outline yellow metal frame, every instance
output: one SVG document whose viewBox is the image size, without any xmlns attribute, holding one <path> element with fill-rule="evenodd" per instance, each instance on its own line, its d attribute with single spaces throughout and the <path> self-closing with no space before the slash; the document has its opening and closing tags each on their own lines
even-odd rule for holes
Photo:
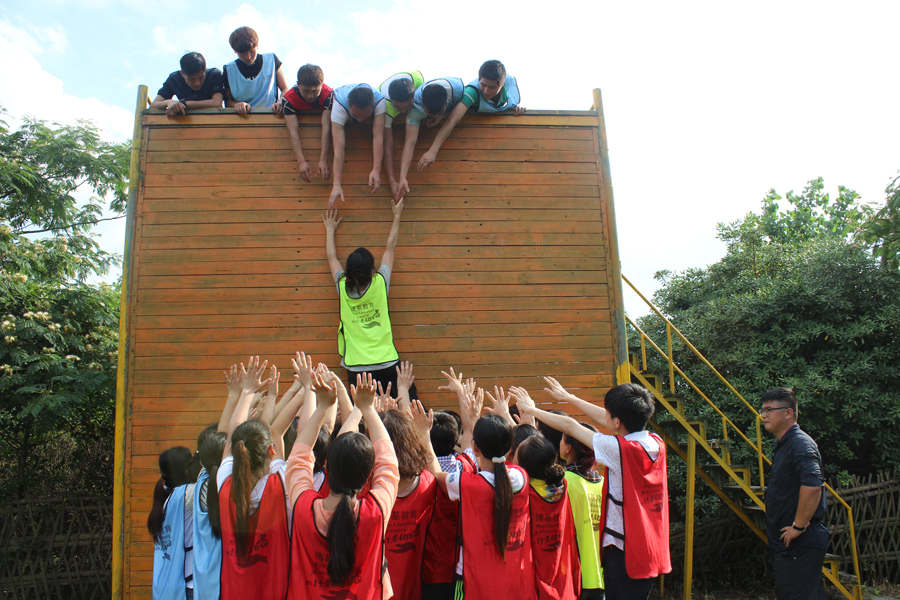
<svg viewBox="0 0 900 600">
<path fill-rule="evenodd" d="M 662 350 L 632 319 L 626 316 L 626 322 L 636 330 L 640 337 L 640 365 L 628 364 L 630 379 L 616 379 L 620 381 L 636 380 L 651 392 L 659 403 L 675 418 L 689 435 L 687 453 L 681 450 L 677 442 L 657 426 L 655 427 L 669 447 L 673 448 L 688 464 L 687 482 L 688 504 L 686 518 L 685 540 L 684 600 L 690 600 L 691 596 L 693 549 L 693 509 L 696 472 L 733 511 L 765 542 L 766 536 L 744 512 L 696 463 L 696 450 L 697 444 L 710 455 L 730 478 L 765 512 L 765 505 L 760 498 L 720 455 L 711 448 L 706 440 L 675 407 L 671 405 L 665 395 L 642 374 L 647 368 L 647 344 L 668 364 L 670 394 L 675 394 L 675 374 L 679 375 L 722 419 L 723 439 L 728 439 L 729 426 L 757 454 L 759 473 L 759 484 L 761 488 L 765 486 L 764 467 L 772 464 L 762 451 L 762 425 L 759 413 L 712 365 L 662 313 L 659 309 L 638 290 L 623 274 L 622 279 L 666 325 L 666 351 Z M 755 444 L 724 414 L 674 362 L 672 336 L 673 332 L 694 355 L 711 370 L 754 416 L 756 435 Z M 850 600 L 862 600 L 862 590 L 852 509 L 826 482 L 825 489 L 847 510 L 851 541 L 851 551 L 856 582 L 851 593 L 841 582 L 835 564 L 830 568 L 823 566 L 823 574 Z"/>
<path fill-rule="evenodd" d="M 125 526 L 126 512 L 125 508 L 126 430 L 128 408 L 126 398 L 129 338 L 129 321 L 132 291 L 130 278 L 132 234 L 134 229 L 135 211 L 140 183 L 140 162 L 143 134 L 141 115 L 149 100 L 147 86 L 141 85 L 138 89 L 130 160 L 128 201 L 126 215 L 126 230 L 121 291 L 116 403 L 113 513 L 112 594 L 113 600 L 121 600 L 125 594 Z"/>
</svg>

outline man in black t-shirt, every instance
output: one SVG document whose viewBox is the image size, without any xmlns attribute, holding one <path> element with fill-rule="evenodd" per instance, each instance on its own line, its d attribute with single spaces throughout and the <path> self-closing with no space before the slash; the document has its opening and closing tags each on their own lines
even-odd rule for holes
<svg viewBox="0 0 900 600">
<path fill-rule="evenodd" d="M 777 600 L 825 600 L 825 594 L 822 569 L 829 538 L 828 528 L 824 522 L 826 511 L 823 462 L 817 446 L 813 439 L 799 428 L 797 421 L 797 402 L 792 390 L 785 388 L 768 390 L 761 398 L 762 407 L 760 411 L 765 428 L 778 439 L 765 494 L 766 528 L 769 545 L 774 554 L 774 574 Z"/>
<path fill-rule="evenodd" d="M 188 109 L 207 108 L 222 108 L 224 97 L 224 84 L 222 72 L 216 68 L 206 69 L 206 61 L 202 54 L 195 52 L 189 52 L 180 59 L 181 70 L 170 74 L 158 92 L 157 96 L 151 104 L 149 108 L 158 109 L 165 109 L 167 117 L 171 118 L 181 114 L 185 114 Z"/>
</svg>

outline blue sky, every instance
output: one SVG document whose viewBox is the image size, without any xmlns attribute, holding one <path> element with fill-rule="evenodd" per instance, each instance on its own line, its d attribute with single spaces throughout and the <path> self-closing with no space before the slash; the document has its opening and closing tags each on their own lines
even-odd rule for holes
<svg viewBox="0 0 900 600">
<path fill-rule="evenodd" d="M 900 2 L 614 2 L 576 0 L 557 4 L 520 2 L 495 8 L 469 3 L 299 1 L 268 3 L 108 0 L 27 2 L 2 0 L 0 9 L 0 102 L 13 116 L 31 115 L 50 120 L 95 119 L 110 140 L 130 137 L 137 84 L 146 83 L 153 94 L 186 50 L 200 50 L 214 67 L 234 59 L 226 37 L 237 25 L 248 25 L 260 32 L 260 50 L 277 52 L 290 76 L 305 61 L 321 65 L 331 86 L 362 80 L 376 84 L 400 69 L 417 68 L 428 78 L 452 75 L 472 79 L 483 59 L 500 58 L 518 79 L 526 106 L 535 109 L 588 109 L 595 86 L 603 89 L 623 271 L 648 294 L 654 289 L 653 271 L 704 266 L 721 258 L 725 246 L 715 240 L 715 225 L 758 209 L 767 189 L 800 191 L 807 180 L 822 175 L 831 192 L 840 184 L 858 190 L 866 201 L 883 202 L 883 189 L 900 167 L 900 116 L 895 23 L 900 22 Z M 103 225 L 104 246 L 121 253 L 123 221 Z M 629 302 L 630 313 L 644 312 Z"/>
</svg>

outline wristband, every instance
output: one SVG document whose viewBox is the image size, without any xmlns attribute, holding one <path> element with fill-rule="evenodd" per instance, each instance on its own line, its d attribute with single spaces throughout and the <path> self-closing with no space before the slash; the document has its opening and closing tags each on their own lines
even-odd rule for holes
<svg viewBox="0 0 900 600">
<path fill-rule="evenodd" d="M 793 523 L 792 524 L 792 528 L 797 531 L 801 532 L 805 532 L 808 527 L 808 525 L 805 527 L 801 528 L 797 526 L 796 526 L 795 522 Z"/>
</svg>

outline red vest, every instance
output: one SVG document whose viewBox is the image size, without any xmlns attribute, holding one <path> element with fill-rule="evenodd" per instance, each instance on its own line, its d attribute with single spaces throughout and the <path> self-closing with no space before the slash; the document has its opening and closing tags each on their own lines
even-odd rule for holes
<svg viewBox="0 0 900 600">
<path fill-rule="evenodd" d="M 622 507 L 624 519 L 624 547 L 626 571 L 631 579 L 645 579 L 671 572 L 669 541 L 668 495 L 665 445 L 657 435 L 650 433 L 651 437 L 659 444 L 659 454 L 655 463 L 639 442 L 626 440 L 620 436 L 616 437 L 619 445 L 623 487 Z M 606 524 L 608 501 L 614 500 L 609 494 L 608 477 L 604 483 L 604 501 L 603 530 Z"/>
<path fill-rule="evenodd" d="M 421 592 L 423 556 L 426 536 L 434 509 L 437 486 L 434 475 L 428 470 L 421 472 L 417 488 L 406 497 L 398 497 L 394 505 L 388 524 L 385 536 L 385 553 L 394 593 L 394 600 L 421 600 Z"/>
<path fill-rule="evenodd" d="M 279 474 L 269 474 L 260 503 L 255 513 L 248 519 L 251 533 L 251 551 L 245 562 L 238 559 L 235 542 L 235 527 L 236 517 L 232 494 L 232 477 L 226 479 L 219 494 L 222 538 L 221 600 L 242 600 L 249 598 L 264 600 L 285 600 L 288 587 L 288 571 L 290 564 L 290 546 L 284 485 Z"/>
<path fill-rule="evenodd" d="M 348 585 L 344 587 L 333 586 L 328 575 L 328 563 L 330 551 L 327 540 L 316 528 L 313 503 L 320 499 L 316 490 L 308 490 L 300 495 L 294 507 L 290 562 L 291 578 L 288 600 L 335 599 L 382 600 L 384 564 L 383 543 L 384 522 L 382 509 L 372 495 L 357 499 L 358 511 L 353 575 Z"/>
<path fill-rule="evenodd" d="M 333 89 L 323 83 L 320 95 L 317 99 L 316 104 L 311 104 L 304 99 L 297 91 L 297 85 L 291 88 L 283 94 L 285 99 L 297 111 L 315 110 L 322 111 L 324 108 L 324 103 L 331 94 Z"/>
<path fill-rule="evenodd" d="M 552 503 L 548 502 L 529 485 L 531 531 L 538 600 L 574 600 L 579 597 L 581 590 L 581 575 L 576 536 L 570 503 L 566 492 L 558 502 Z"/>
<path fill-rule="evenodd" d="M 432 520 L 427 533 L 423 558 L 422 579 L 425 584 L 448 583 L 453 581 L 456 562 L 459 554 L 457 544 L 459 513 L 459 502 L 450 500 L 445 493 L 437 491 Z M 474 473 L 475 469 L 467 455 L 458 455 L 457 459 L 462 465 L 464 470 Z"/>
<path fill-rule="evenodd" d="M 514 598 L 518 600 L 535 600 L 536 596 L 534 581 L 535 576 L 529 527 L 529 512 L 528 477 L 520 467 L 508 463 L 506 468 L 519 470 L 524 477 L 525 487 L 513 496 L 509 535 L 505 561 L 498 552 L 494 524 L 494 488 L 482 475 L 465 472 L 460 477 L 461 529 L 463 548 L 463 581 L 466 600 L 496 600 L 500 598 Z"/>
</svg>

